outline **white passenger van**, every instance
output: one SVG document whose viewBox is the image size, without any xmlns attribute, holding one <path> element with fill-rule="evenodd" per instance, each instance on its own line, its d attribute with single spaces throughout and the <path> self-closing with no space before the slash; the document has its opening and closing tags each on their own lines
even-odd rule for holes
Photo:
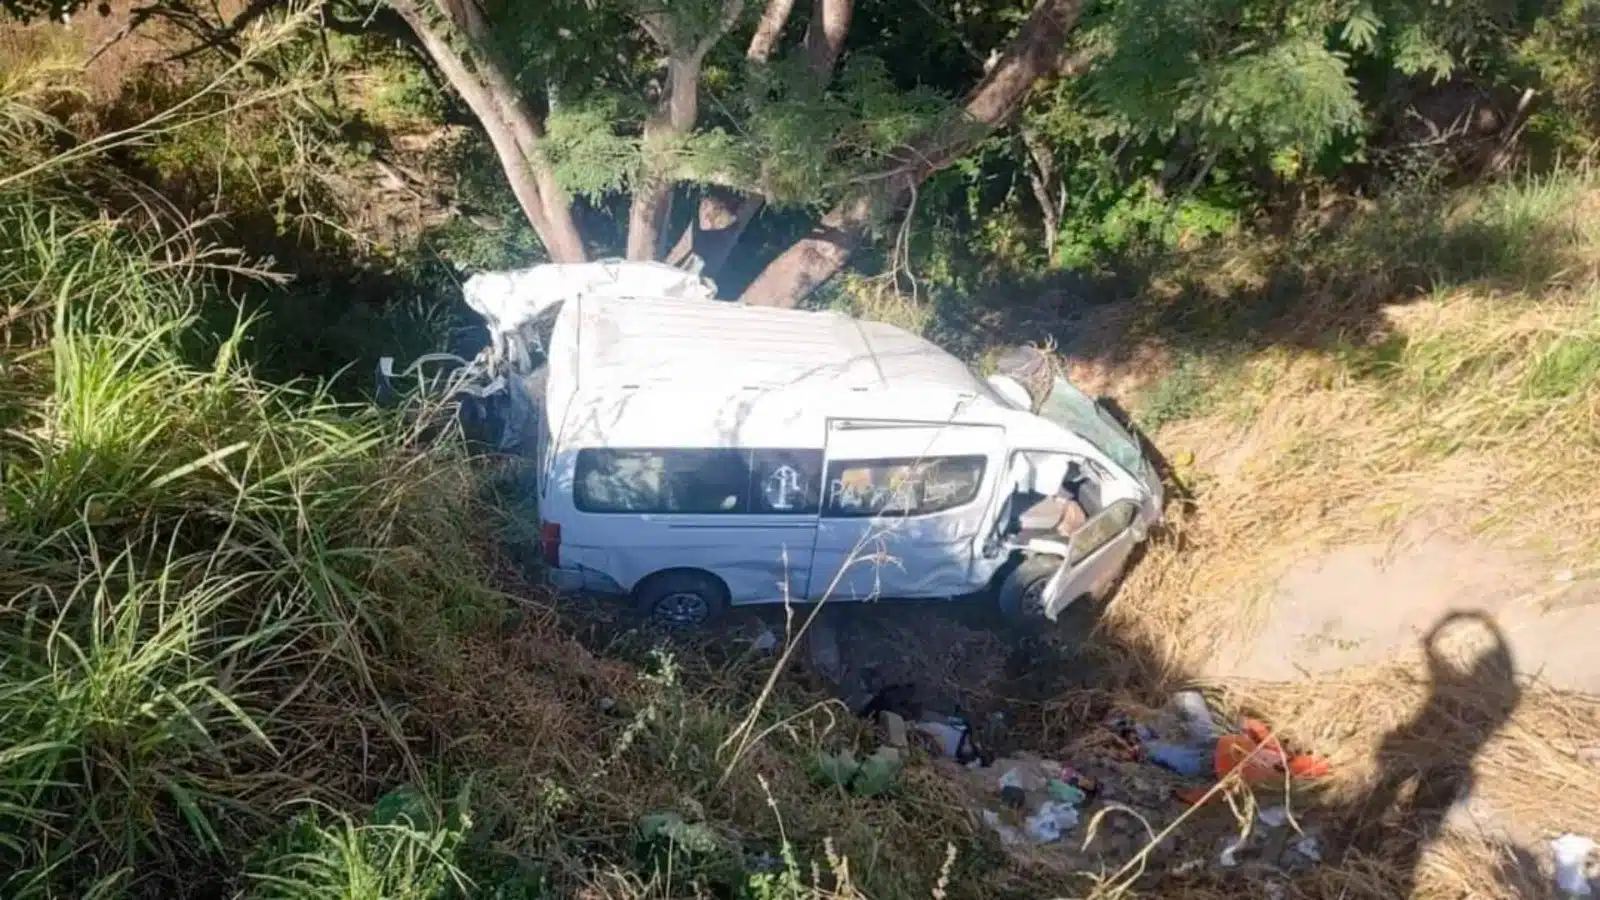
<svg viewBox="0 0 1600 900">
<path fill-rule="evenodd" d="M 899 328 L 828 312 L 778 310 L 717 301 L 710 284 L 679 270 L 653 263 L 595 263 L 477 276 L 466 284 L 467 301 L 489 321 L 499 356 L 520 361 L 509 374 L 523 414 L 524 451 L 537 458 L 541 537 L 550 580 L 564 588 L 628 595 L 665 626 L 695 626 L 732 605 L 878 598 L 951 598 L 991 589 L 1008 614 L 1054 618 L 1068 603 L 1106 591 L 1161 512 L 1161 484 L 1137 441 L 1091 399 L 1059 377 L 1035 414 L 1028 391 L 1004 375 L 983 379 L 948 352 Z"/>
</svg>

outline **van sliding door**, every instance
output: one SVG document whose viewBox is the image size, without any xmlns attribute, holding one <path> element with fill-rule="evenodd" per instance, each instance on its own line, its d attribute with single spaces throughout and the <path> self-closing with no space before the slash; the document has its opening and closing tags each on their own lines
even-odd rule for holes
<svg viewBox="0 0 1600 900">
<path fill-rule="evenodd" d="M 834 420 L 829 422 L 822 506 L 809 582 L 811 600 L 954 596 L 970 591 L 975 550 L 985 532 L 990 497 L 1003 471 L 1004 430 L 998 426 Z"/>
</svg>

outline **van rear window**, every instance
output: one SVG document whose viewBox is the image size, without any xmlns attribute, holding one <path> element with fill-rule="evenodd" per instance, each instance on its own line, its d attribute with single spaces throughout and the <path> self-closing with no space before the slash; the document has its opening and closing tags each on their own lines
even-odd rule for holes
<svg viewBox="0 0 1600 900">
<path fill-rule="evenodd" d="M 809 449 L 773 449 L 739 450 L 707 448 L 625 449 L 580 449 L 576 462 L 574 501 L 580 511 L 594 513 L 631 513 L 815 515 L 820 505 L 822 451 Z"/>
</svg>

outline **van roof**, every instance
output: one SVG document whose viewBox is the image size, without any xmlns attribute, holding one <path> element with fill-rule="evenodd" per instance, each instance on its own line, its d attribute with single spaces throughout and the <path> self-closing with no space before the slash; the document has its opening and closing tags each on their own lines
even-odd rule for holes
<svg viewBox="0 0 1600 900">
<path fill-rule="evenodd" d="M 991 396 L 986 384 L 958 359 L 927 340 L 885 323 L 859 321 L 838 313 L 774 309 L 721 301 L 583 296 L 576 301 L 578 379 L 583 390 L 607 386 L 662 387 L 676 384 L 713 383 L 724 388 L 883 390 L 901 388 Z"/>
</svg>

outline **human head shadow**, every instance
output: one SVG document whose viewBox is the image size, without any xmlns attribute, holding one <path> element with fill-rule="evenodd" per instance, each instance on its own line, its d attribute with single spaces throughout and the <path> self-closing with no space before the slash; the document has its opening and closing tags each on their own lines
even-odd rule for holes
<svg viewBox="0 0 1600 900">
<path fill-rule="evenodd" d="M 1368 787 L 1338 815 L 1337 853 L 1381 854 L 1395 874 L 1394 896 L 1410 898 L 1416 889 L 1418 863 L 1430 843 L 1440 836 L 1453 807 L 1469 799 L 1475 785 L 1473 762 L 1516 711 L 1522 699 L 1512 650 L 1496 621 L 1482 611 L 1455 611 L 1441 618 L 1422 640 L 1430 682 L 1430 691 L 1420 710 L 1385 736 L 1377 752 L 1377 772 Z M 1491 641 L 1463 665 L 1448 659 L 1441 644 L 1445 632 L 1465 624 L 1483 631 Z"/>
</svg>

